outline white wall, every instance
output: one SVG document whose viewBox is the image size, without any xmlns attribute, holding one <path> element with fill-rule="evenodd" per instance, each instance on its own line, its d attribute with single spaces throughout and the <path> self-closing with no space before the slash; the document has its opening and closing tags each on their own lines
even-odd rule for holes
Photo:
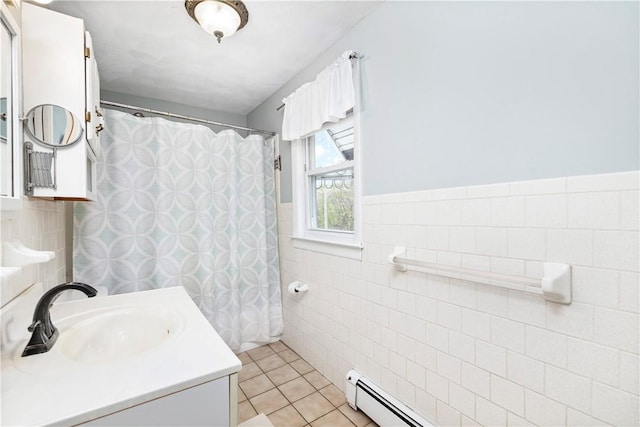
<svg viewBox="0 0 640 427">
<path fill-rule="evenodd" d="M 23 268 L 23 277 L 28 284 L 39 282 L 44 283 L 46 289 L 61 283 L 65 282 L 66 243 L 65 238 L 67 231 L 65 227 L 64 206 L 66 202 L 31 199 L 24 197 L 21 210 L 0 212 L 0 241 L 8 241 L 17 240 L 32 249 L 55 252 L 56 258 L 48 262 Z"/>
<path fill-rule="evenodd" d="M 442 425 L 639 425 L 639 301 L 639 87 L 638 2 L 386 2 L 249 115 L 249 126 L 279 130 L 283 114 L 275 111 L 285 97 L 349 49 L 359 51 L 363 94 L 362 130 L 364 251 L 362 262 L 295 249 L 292 244 L 292 203 L 279 204 L 280 250 L 283 290 L 294 280 L 308 281 L 311 290 L 297 299 L 284 293 L 285 341 L 341 389 L 348 369 L 356 368 L 423 415 Z M 404 246 L 417 259 L 540 278 L 542 261 L 563 262 L 572 265 L 574 302 L 567 306 L 545 302 L 543 298 L 415 272 L 396 273 L 385 260 L 395 245 Z M 284 143 L 281 201 L 291 201 L 289 149 Z"/>
<path fill-rule="evenodd" d="M 635 170 L 639 170 L 638 2 L 402 2 L 390 1 L 382 4 L 345 36 L 249 115 L 249 126 L 270 129 L 281 129 L 282 113 L 275 110 L 283 98 L 305 82 L 309 81 L 347 49 L 359 51 L 363 94 L 362 133 L 363 190 L 366 195 L 543 178 Z M 282 186 L 282 200 L 291 201 L 289 146 L 285 143 L 282 152 L 284 163 Z"/>
<path fill-rule="evenodd" d="M 355 368 L 438 425 L 639 425 L 639 415 L 639 217 L 640 173 L 595 175 L 370 196 L 364 198 L 363 263 L 296 249 L 292 246 L 292 204 L 286 203 L 278 206 L 285 331 L 283 340 L 341 389 L 347 370 Z M 417 272 L 398 273 L 386 261 L 395 246 L 406 246 L 410 258 L 509 274 L 541 277 L 542 261 L 569 263 L 572 267 L 573 299 L 571 306 L 546 302 L 540 297 Z M 309 282 L 310 292 L 294 297 L 286 294 L 286 285 L 296 279 Z"/>
</svg>

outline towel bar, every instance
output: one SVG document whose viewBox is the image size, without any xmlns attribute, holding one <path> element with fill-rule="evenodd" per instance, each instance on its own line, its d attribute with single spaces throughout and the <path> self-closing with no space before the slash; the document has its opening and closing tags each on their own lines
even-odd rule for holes
<svg viewBox="0 0 640 427">
<path fill-rule="evenodd" d="M 571 287 L 571 265 L 547 262 L 543 263 L 544 276 L 540 279 L 497 273 L 453 266 L 431 263 L 402 257 L 406 251 L 404 247 L 396 247 L 393 253 L 389 255 L 388 260 L 399 271 L 406 271 L 408 266 L 416 267 L 429 273 L 441 276 L 461 279 L 492 286 L 534 294 L 542 295 L 545 300 L 565 304 L 570 304 L 572 300 Z"/>
</svg>

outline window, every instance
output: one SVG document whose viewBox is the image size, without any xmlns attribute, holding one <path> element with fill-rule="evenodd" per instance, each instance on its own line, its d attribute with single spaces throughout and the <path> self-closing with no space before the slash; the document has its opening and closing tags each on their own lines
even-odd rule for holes
<svg viewBox="0 0 640 427">
<path fill-rule="evenodd" d="M 356 139 L 353 115 L 349 115 L 337 123 L 329 123 L 320 130 L 301 140 L 293 143 L 294 157 L 294 207 L 295 223 L 294 242 L 296 247 L 360 259 L 361 253 L 359 222 L 359 187 Z"/>
</svg>

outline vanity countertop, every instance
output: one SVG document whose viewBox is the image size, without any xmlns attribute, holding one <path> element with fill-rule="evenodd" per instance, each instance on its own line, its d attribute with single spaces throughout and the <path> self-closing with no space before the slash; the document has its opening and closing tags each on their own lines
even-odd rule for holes
<svg viewBox="0 0 640 427">
<path fill-rule="evenodd" d="M 27 357 L 19 357 L 26 343 L 26 339 L 3 339 L 2 358 L 2 407 L 0 424 L 9 426 L 62 425 L 75 425 L 238 372 L 241 368 L 241 362 L 218 335 L 182 287 L 162 289 L 86 299 L 54 304 L 51 309 L 52 319 L 60 334 L 57 342 L 49 352 Z M 139 310 L 157 313 L 171 313 L 173 317 L 171 329 L 158 345 L 129 356 L 106 360 L 73 360 L 68 357 L 70 338 L 74 325 L 86 324 L 95 313 L 134 313 Z M 8 330 L 3 326 L 3 334 Z M 26 332 L 27 322 L 23 325 Z"/>
</svg>

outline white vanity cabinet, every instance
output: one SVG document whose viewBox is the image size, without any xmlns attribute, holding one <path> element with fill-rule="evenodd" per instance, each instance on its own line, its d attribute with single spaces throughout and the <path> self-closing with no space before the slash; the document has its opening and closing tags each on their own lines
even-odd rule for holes
<svg viewBox="0 0 640 427">
<path fill-rule="evenodd" d="M 32 142 L 34 151 L 49 153 L 55 152 L 51 174 L 56 187 L 40 187 L 28 188 L 25 181 L 25 191 L 29 196 L 66 200 L 95 200 L 96 172 L 95 168 L 96 158 L 99 153 L 99 133 L 102 128 L 102 120 L 99 104 L 99 79 L 91 37 L 86 31 L 82 20 L 24 2 L 22 13 L 23 97 L 23 108 L 26 113 L 38 105 L 49 104 L 62 107 L 72 114 L 82 128 L 82 138 L 72 145 L 53 148 L 38 144 L 28 132 L 24 133 L 24 144 Z"/>
<path fill-rule="evenodd" d="M 175 393 L 93 420 L 81 425 L 96 427 L 102 426 L 109 427 L 116 426 L 147 427 L 172 426 L 236 426 L 237 399 L 229 392 L 237 390 L 237 373 L 212 381 Z"/>
<path fill-rule="evenodd" d="M 60 334 L 55 344 L 47 353 L 26 357 L 20 357 L 30 336 L 27 327 L 32 322 L 33 308 L 45 292 L 41 283 L 30 287 L 0 309 L 0 376 L 2 380 L 0 426 L 213 426 L 236 427 L 237 421 L 238 373 L 243 365 L 203 315 L 182 286 L 90 298 L 83 297 L 64 302 L 56 301 L 51 307 L 51 317 Z M 129 352 L 131 345 L 137 348 Z M 157 336 L 160 329 L 163 337 Z"/>
</svg>

